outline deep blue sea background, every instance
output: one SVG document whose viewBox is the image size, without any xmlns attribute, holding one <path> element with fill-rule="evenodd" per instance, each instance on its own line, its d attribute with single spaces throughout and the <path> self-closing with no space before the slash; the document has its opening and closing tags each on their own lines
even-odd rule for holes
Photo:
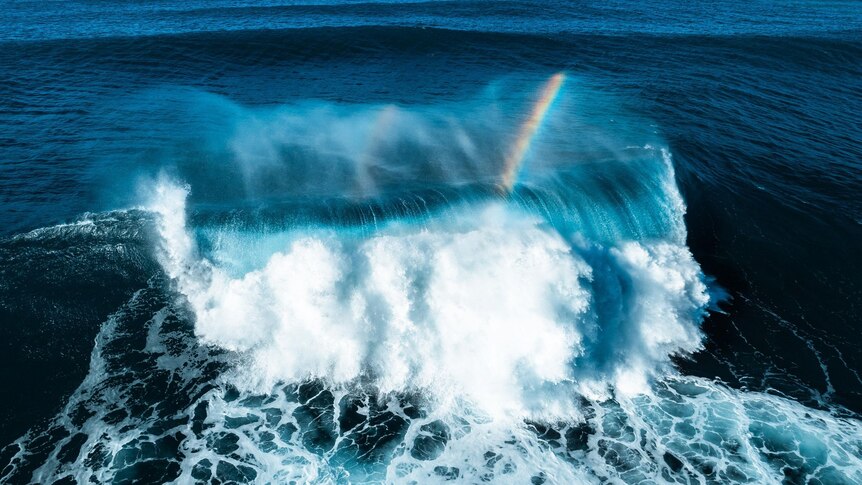
<svg viewBox="0 0 862 485">
<path fill-rule="evenodd" d="M 222 111 L 205 112 L 186 101 L 211 95 L 249 109 L 264 109 L 305 102 L 423 106 L 467 104 L 494 83 L 533 85 L 562 70 L 587 89 L 614 101 L 613 112 L 630 113 L 667 144 L 686 205 L 687 245 L 724 300 L 704 321 L 705 349 L 675 362 L 684 375 L 718 379 L 733 389 L 778 395 L 855 422 L 862 411 L 862 253 L 862 5 L 856 1 L 560 2 L 494 1 L 388 2 L 94 1 L 5 1 L 0 6 L 0 393 L 0 441 L 4 446 L 54 417 L 87 374 L 94 341 L 104 321 L 161 271 L 151 256 L 147 230 L 130 222 L 110 231 L 55 231 L 49 236 L 30 231 L 138 205 L 137 179 L 165 159 L 200 159 L 201 130 L 218 130 Z M 192 202 L 204 207 L 220 197 L 217 189 L 192 191 Z M 28 478 L 0 473 L 0 480 L 27 482 Z M 14 453 L 8 447 L 0 457 L 1 469 Z M 207 172 L 186 164 L 188 174 Z M 785 481 L 805 483 L 788 472 Z"/>
</svg>

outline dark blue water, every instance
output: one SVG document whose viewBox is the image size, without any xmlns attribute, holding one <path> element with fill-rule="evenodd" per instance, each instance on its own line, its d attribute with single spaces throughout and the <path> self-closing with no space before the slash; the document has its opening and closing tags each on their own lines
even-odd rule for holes
<svg viewBox="0 0 862 485">
<path fill-rule="evenodd" d="M 497 480 L 503 482 L 862 483 L 862 386 L 859 329 L 862 298 L 862 8 L 857 2 L 708 2 L 695 5 L 627 2 L 149 2 L 9 2 L 0 6 L 0 422 L 0 481 L 12 483 L 174 481 L 421 482 Z M 557 72 L 566 80 L 543 118 L 511 190 L 499 188 L 504 162 L 544 84 Z M 551 371 L 560 340 L 565 371 Z M 355 321 L 346 308 L 360 300 L 366 309 Z M 401 300 L 411 309 L 399 320 Z"/>
</svg>

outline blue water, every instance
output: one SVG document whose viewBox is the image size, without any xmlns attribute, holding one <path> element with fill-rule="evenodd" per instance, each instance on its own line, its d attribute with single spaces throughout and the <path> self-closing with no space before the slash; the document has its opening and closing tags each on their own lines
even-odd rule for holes
<svg viewBox="0 0 862 485">
<path fill-rule="evenodd" d="M 0 6 L 0 429 L 0 482 L 249 481 L 281 483 L 432 482 L 862 483 L 862 357 L 857 330 L 862 302 L 862 43 L 862 9 L 857 2 L 512 2 L 243 2 L 7 1 Z M 544 84 L 557 72 L 566 79 L 535 133 L 513 189 L 500 188 L 503 164 Z"/>
</svg>

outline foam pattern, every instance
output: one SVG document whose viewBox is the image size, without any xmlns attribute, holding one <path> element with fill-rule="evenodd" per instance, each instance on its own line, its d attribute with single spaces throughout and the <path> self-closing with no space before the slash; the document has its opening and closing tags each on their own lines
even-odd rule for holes
<svg viewBox="0 0 862 485">
<path fill-rule="evenodd" d="M 162 290 L 166 281 L 153 281 L 105 323 L 93 352 L 90 373 L 61 413 L 42 429 L 35 429 L 2 451 L 11 461 L 2 473 L 3 482 L 63 483 L 161 481 L 223 483 L 442 483 L 447 481 L 521 483 L 856 483 L 862 480 L 861 430 L 858 420 L 807 408 L 795 402 L 767 394 L 734 390 L 709 380 L 673 375 L 653 383 L 649 393 L 632 397 L 614 395 L 601 399 L 576 398 L 578 416 L 562 421 L 493 419 L 460 406 L 443 412 L 418 393 L 381 393 L 364 381 L 334 385 L 318 379 L 277 385 L 265 393 L 243 391 L 232 385 L 232 370 L 241 356 L 199 343 L 183 306 Z"/>
</svg>

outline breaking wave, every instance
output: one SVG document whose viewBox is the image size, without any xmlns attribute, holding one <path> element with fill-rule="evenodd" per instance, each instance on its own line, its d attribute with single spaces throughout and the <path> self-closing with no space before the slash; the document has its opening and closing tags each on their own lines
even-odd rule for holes
<svg viewBox="0 0 862 485">
<path fill-rule="evenodd" d="M 196 229 L 186 217 L 189 187 L 161 177 L 150 190 L 161 240 L 161 263 L 195 314 L 196 332 L 202 341 L 244 355 L 236 380 L 244 388 L 266 389 L 279 382 L 318 378 L 339 385 L 368 381 L 381 393 L 421 391 L 444 407 L 465 399 L 483 413 L 542 419 L 574 416 L 573 396 L 605 394 L 610 386 L 629 393 L 644 392 L 651 377 L 663 374 L 671 356 L 697 351 L 701 340 L 699 325 L 709 300 L 704 278 L 684 243 L 683 203 L 675 185 L 669 153 L 649 146 L 625 148 L 626 157 L 546 161 L 539 156 L 572 149 L 560 133 L 543 134 L 547 147 L 530 145 L 561 85 L 560 74 L 537 102 L 530 130 L 511 128 L 521 152 L 531 147 L 530 176 L 518 181 L 522 187 L 496 186 L 495 172 L 522 173 L 509 156 L 502 165 L 491 155 L 465 148 L 484 144 L 502 146 L 514 137 L 501 128 L 481 140 L 460 122 L 437 123 L 444 115 L 424 109 L 387 108 L 371 117 L 365 109 L 307 107 L 239 124 L 229 142 L 232 166 L 241 167 L 246 188 L 240 195 L 261 197 L 262 182 L 277 173 L 287 186 L 274 191 L 292 197 L 293 205 L 324 207 L 329 194 L 343 192 L 361 177 L 363 190 L 341 203 L 347 213 L 363 214 L 358 221 L 320 216 L 312 222 L 268 220 L 255 228 L 218 218 Z M 348 149 L 369 118 L 376 120 L 364 150 L 355 153 Z M 602 146 L 581 141 L 578 151 L 596 153 Z M 422 192 L 442 194 L 430 207 Z"/>
<path fill-rule="evenodd" d="M 157 190 L 166 269 L 196 314 L 196 332 L 205 342 L 248 354 L 250 367 L 242 378 L 268 386 L 280 381 L 322 377 L 338 384 L 368 378 L 383 392 L 430 388 L 434 397 L 447 400 L 462 396 L 480 404 L 482 411 L 511 411 L 527 416 L 561 412 L 575 391 L 600 390 L 609 382 L 622 389 L 642 390 L 648 377 L 674 354 L 695 351 L 701 343 L 697 325 L 708 298 L 697 265 L 684 247 L 665 241 L 650 243 L 625 241 L 611 247 L 567 239 L 535 217 L 510 208 L 501 201 L 452 209 L 444 221 L 416 225 L 395 221 L 369 236 L 322 229 L 284 234 L 285 248 L 273 254 L 263 267 L 235 277 L 208 259 L 199 259 L 182 217 L 185 190 L 163 185 Z M 215 259 L 232 259 L 218 253 Z"/>
</svg>

